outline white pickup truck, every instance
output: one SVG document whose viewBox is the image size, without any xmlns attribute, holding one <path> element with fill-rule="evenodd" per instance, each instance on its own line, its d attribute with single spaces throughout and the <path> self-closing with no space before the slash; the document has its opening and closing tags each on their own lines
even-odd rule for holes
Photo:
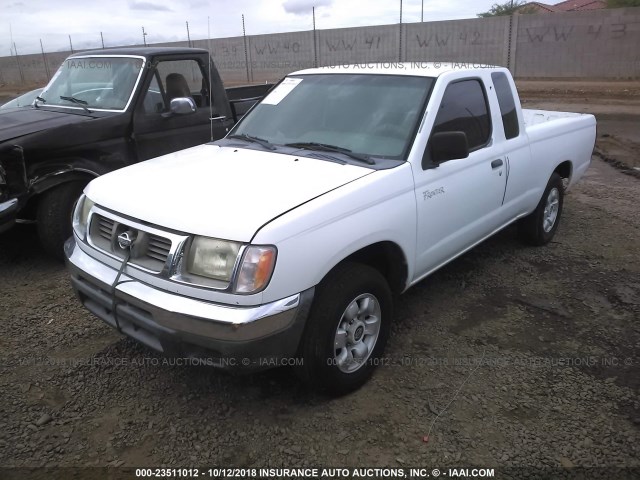
<svg viewBox="0 0 640 480">
<path fill-rule="evenodd" d="M 242 119 L 223 140 L 173 153 L 93 179 L 77 204 L 73 222 L 74 236 L 64 245 L 74 288 L 85 307 L 119 331 L 159 351 L 227 368 L 256 369 L 291 363 L 309 384 L 340 395 L 359 387 L 368 379 L 384 350 L 392 320 L 392 294 L 401 292 L 516 220 L 521 238 L 534 245 L 549 243 L 558 228 L 565 193 L 588 169 L 597 130 L 593 115 L 521 109 L 514 82 L 505 68 L 469 68 L 452 64 L 398 64 L 390 69 L 378 64 L 320 68 L 291 73 Z"/>
</svg>

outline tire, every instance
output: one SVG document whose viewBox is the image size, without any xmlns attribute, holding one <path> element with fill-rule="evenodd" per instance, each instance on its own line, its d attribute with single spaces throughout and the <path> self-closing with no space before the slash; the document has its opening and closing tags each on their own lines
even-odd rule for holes
<svg viewBox="0 0 640 480">
<path fill-rule="evenodd" d="M 37 219 L 37 226 L 39 238 L 42 246 L 47 253 L 60 260 L 64 260 L 63 244 L 72 234 L 72 217 L 74 207 L 86 184 L 83 182 L 69 182 L 56 187 L 43 193 L 38 204 Z"/>
<path fill-rule="evenodd" d="M 536 246 L 541 246 L 547 244 L 554 236 L 557 230 L 562 212 L 564 195 L 564 185 L 562 179 L 555 171 L 550 178 L 541 199 L 536 208 L 532 213 L 518 221 L 518 236 L 525 243 Z"/>
<path fill-rule="evenodd" d="M 366 265 L 355 263 L 344 263 L 335 268 L 319 285 L 316 290 L 316 295 L 299 350 L 302 363 L 297 372 L 303 381 L 313 389 L 336 396 L 343 395 L 356 390 L 368 380 L 382 355 L 389 335 L 392 313 L 392 297 L 390 289 L 385 279 L 380 272 Z M 341 348 L 336 348 L 337 341 L 344 344 Z"/>
</svg>

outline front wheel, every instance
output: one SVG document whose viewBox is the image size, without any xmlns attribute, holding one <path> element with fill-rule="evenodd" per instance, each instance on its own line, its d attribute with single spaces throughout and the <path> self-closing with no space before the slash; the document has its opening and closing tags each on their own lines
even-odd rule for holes
<svg viewBox="0 0 640 480">
<path fill-rule="evenodd" d="M 298 372 L 304 381 L 313 388 L 335 395 L 342 395 L 357 389 L 366 382 L 379 362 L 389 335 L 392 312 L 392 297 L 388 284 L 380 272 L 366 265 L 354 263 L 346 263 L 339 266 L 324 279 L 316 290 L 316 296 L 300 348 L 303 363 Z"/>
<path fill-rule="evenodd" d="M 85 182 L 69 182 L 56 187 L 43 193 L 38 205 L 37 218 L 37 225 L 38 233 L 41 244 L 46 252 L 60 260 L 64 259 L 63 247 L 65 241 L 72 235 L 72 221 L 73 209 L 85 186 Z"/>
<path fill-rule="evenodd" d="M 562 179 L 557 173 L 553 173 L 549 180 L 541 199 L 535 210 L 532 213 L 518 221 L 518 234 L 521 240 L 529 244 L 539 246 L 547 244 L 555 235 L 563 208 L 564 186 Z"/>
</svg>

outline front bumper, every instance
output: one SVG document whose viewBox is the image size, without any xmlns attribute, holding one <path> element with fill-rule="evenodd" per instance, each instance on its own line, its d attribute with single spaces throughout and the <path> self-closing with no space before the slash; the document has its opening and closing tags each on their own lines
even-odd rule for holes
<svg viewBox="0 0 640 480">
<path fill-rule="evenodd" d="M 0 233 L 1 233 L 9 229 L 13 226 L 15 222 L 15 218 L 18 211 L 19 205 L 18 199 L 15 198 L 10 200 L 0 203 Z"/>
<path fill-rule="evenodd" d="M 123 333 L 158 351 L 226 369 L 258 370 L 288 363 L 296 353 L 304 328 L 313 297 L 314 288 L 268 304 L 251 307 L 237 307 L 206 302 L 175 294 L 152 287 L 122 273 L 113 296 L 111 285 L 115 282 L 118 271 L 98 261 L 80 249 L 72 236 L 65 245 L 65 253 L 73 287 L 83 305 L 94 314 L 111 326 Z M 115 315 L 113 301 L 115 296 Z"/>
</svg>

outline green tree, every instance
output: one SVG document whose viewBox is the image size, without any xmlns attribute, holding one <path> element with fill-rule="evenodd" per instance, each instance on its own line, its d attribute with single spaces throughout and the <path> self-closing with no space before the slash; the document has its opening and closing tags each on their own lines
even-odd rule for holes
<svg viewBox="0 0 640 480">
<path fill-rule="evenodd" d="M 520 0 L 511 0 L 501 4 L 494 4 L 489 11 L 482 13 L 476 15 L 479 17 L 508 16 L 516 13 L 523 14 L 535 13 L 535 7 L 528 6 L 526 1 Z"/>
<path fill-rule="evenodd" d="M 640 0 L 607 0 L 606 3 L 607 4 L 607 8 L 630 7 L 635 7 L 640 6 Z"/>
</svg>

